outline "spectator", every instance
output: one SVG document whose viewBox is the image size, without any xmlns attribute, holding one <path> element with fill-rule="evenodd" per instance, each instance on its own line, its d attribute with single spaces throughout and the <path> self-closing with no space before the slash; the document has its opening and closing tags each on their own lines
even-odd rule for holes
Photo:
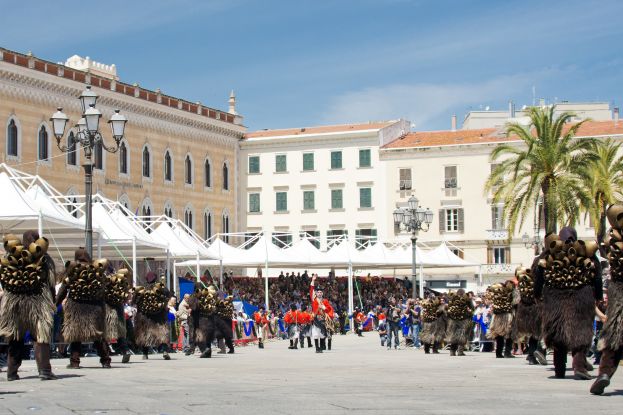
<svg viewBox="0 0 623 415">
<path fill-rule="evenodd" d="M 189 294 L 185 294 L 182 301 L 180 303 L 176 315 L 180 327 L 183 331 L 183 342 L 182 347 L 185 354 L 189 349 L 189 327 L 188 320 L 191 313 L 191 309 L 188 303 L 190 296 Z"/>
</svg>

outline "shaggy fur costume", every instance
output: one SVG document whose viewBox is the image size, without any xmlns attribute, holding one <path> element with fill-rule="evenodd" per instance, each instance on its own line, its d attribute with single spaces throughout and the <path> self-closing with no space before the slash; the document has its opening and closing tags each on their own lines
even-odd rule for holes
<svg viewBox="0 0 623 415">
<path fill-rule="evenodd" d="M 432 344 L 443 341 L 445 337 L 446 333 L 446 320 L 445 316 L 439 316 L 435 321 L 431 322 L 423 322 L 422 327 L 420 334 L 420 339 L 422 343 L 428 344 Z"/>
<path fill-rule="evenodd" d="M 446 332 L 446 342 L 450 344 L 464 345 L 470 341 L 471 339 L 472 320 L 469 319 L 459 320 L 448 319 L 448 322 Z"/>
<path fill-rule="evenodd" d="M 64 319 L 62 331 L 64 341 L 68 343 L 77 342 L 84 342 L 99 341 L 104 339 L 105 329 L 105 311 L 104 302 L 80 302 L 67 298 L 63 311 L 64 313 Z"/>
<path fill-rule="evenodd" d="M 122 306 L 116 307 L 110 306 L 109 304 L 105 304 L 106 316 L 105 336 L 106 340 L 110 342 L 111 340 L 115 339 L 126 338 L 127 333 L 124 315 L 123 308 Z"/>
<path fill-rule="evenodd" d="M 50 343 L 54 323 L 53 318 L 55 309 L 51 293 L 48 289 L 44 288 L 40 294 L 32 295 L 25 295 L 15 294 L 5 291 L 0 300 L 0 335 L 5 337 L 6 340 L 22 340 L 28 330 L 39 343 Z"/>
<path fill-rule="evenodd" d="M 513 320 L 514 316 L 512 312 L 508 312 L 506 313 L 500 313 L 496 314 L 494 313 L 492 322 L 488 332 L 487 333 L 487 338 L 492 339 L 498 337 L 511 338 L 513 331 Z"/>
<path fill-rule="evenodd" d="M 517 307 L 514 322 L 514 338 L 528 337 L 541 338 L 542 311 L 542 303 L 535 303 L 527 304 L 523 302 L 520 302 Z"/>
<path fill-rule="evenodd" d="M 195 336 L 196 343 L 199 345 L 209 346 L 211 342 L 215 337 L 215 329 L 214 316 L 209 317 L 200 315 L 198 322 L 198 326 L 196 327 Z"/>
<path fill-rule="evenodd" d="M 611 280 L 608 287 L 608 302 L 606 314 L 607 320 L 603 327 L 598 345 L 599 350 L 609 349 L 613 350 L 617 350 L 623 346 L 623 282 Z"/>
<path fill-rule="evenodd" d="M 563 345 L 572 350 L 578 350 L 590 347 L 593 336 L 593 324 L 595 313 L 595 300 L 592 286 L 585 286 L 577 290 L 569 289 L 562 290 L 549 287 L 544 287 L 543 297 L 542 332 L 546 346 L 551 347 Z"/>
<path fill-rule="evenodd" d="M 137 313 L 134 323 L 135 333 L 135 342 L 137 346 L 144 347 L 156 346 L 169 343 L 169 331 L 167 314 L 167 310 L 163 310 L 161 313 L 153 315 L 146 315 L 140 312 Z"/>
</svg>

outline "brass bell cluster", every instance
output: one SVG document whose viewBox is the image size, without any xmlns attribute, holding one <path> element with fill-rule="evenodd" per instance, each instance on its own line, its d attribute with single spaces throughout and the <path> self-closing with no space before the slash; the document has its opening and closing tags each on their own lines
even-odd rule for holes
<svg viewBox="0 0 623 415">
<path fill-rule="evenodd" d="M 434 322 L 438 317 L 438 310 L 440 306 L 440 300 L 437 298 L 430 298 L 425 300 L 421 302 L 422 308 L 422 320 L 425 322 Z"/>
<path fill-rule="evenodd" d="M 69 290 L 68 295 L 70 299 L 77 301 L 99 301 L 103 299 L 104 295 L 104 288 L 106 281 L 106 271 L 108 267 L 108 260 L 104 259 L 99 259 L 92 262 L 91 264 L 82 262 L 72 262 L 68 265 L 64 281 Z"/>
<path fill-rule="evenodd" d="M 494 313 L 507 313 L 512 311 L 513 303 L 513 295 L 514 285 L 510 280 L 505 283 L 496 283 L 490 286 L 487 290 L 489 297 L 492 301 Z"/>
<path fill-rule="evenodd" d="M 607 257 L 610 267 L 610 275 L 612 280 L 623 282 L 623 204 L 616 204 L 610 206 L 607 210 L 607 217 L 611 227 L 607 234 L 605 243 L 607 250 Z"/>
<path fill-rule="evenodd" d="M 111 306 L 116 307 L 123 306 L 126 301 L 130 289 L 129 278 L 128 280 L 130 274 L 128 269 L 123 268 L 118 270 L 116 273 L 108 275 L 106 278 L 105 291 L 105 302 Z"/>
<path fill-rule="evenodd" d="M 214 314 L 216 311 L 218 299 L 214 291 L 207 288 L 203 288 L 203 289 L 196 291 L 195 295 L 197 299 L 197 306 L 200 314 L 204 316 L 208 316 Z"/>
<path fill-rule="evenodd" d="M 225 318 L 232 318 L 234 312 L 233 297 L 229 296 L 223 300 L 218 301 L 216 308 L 216 313 Z"/>
<path fill-rule="evenodd" d="M 161 313 L 166 307 L 168 299 L 164 282 L 159 282 L 149 287 L 137 286 L 135 290 L 134 300 L 139 311 L 144 314 L 149 315 L 153 315 Z"/>
<path fill-rule="evenodd" d="M 462 295 L 452 292 L 448 296 L 448 315 L 450 319 L 457 320 L 463 320 L 472 318 L 471 300 L 467 294 L 462 294 Z"/>
<path fill-rule="evenodd" d="M 0 282 L 4 290 L 17 294 L 39 294 L 47 283 L 46 276 L 43 269 L 43 265 L 44 257 L 48 249 L 48 240 L 45 238 L 40 238 L 33 242 L 27 247 L 24 246 L 21 240 L 18 236 L 12 234 L 4 235 L 4 248 L 6 255 L 0 262 Z"/>
<path fill-rule="evenodd" d="M 598 248 L 596 241 L 586 241 L 580 240 L 573 242 L 570 241 L 566 242 L 559 239 L 557 235 L 551 235 L 546 238 L 545 242 L 546 256 L 539 261 L 539 266 L 544 267 L 544 277 L 546 286 L 558 289 L 578 289 L 584 286 L 592 284 L 595 276 L 595 266 L 592 260 Z"/>
<path fill-rule="evenodd" d="M 534 279 L 530 268 L 519 267 L 516 271 L 515 275 L 518 281 L 518 286 L 521 297 L 522 302 L 527 303 L 533 303 L 535 299 L 534 296 Z"/>
</svg>

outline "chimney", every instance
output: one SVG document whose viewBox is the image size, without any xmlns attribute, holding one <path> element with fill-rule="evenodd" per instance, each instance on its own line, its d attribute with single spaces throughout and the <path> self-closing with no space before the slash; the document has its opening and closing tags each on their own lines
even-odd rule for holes
<svg viewBox="0 0 623 415">
<path fill-rule="evenodd" d="M 614 124 L 617 125 L 619 120 L 619 107 L 614 107 L 613 111 L 614 119 Z"/>
<path fill-rule="evenodd" d="M 511 118 L 515 118 L 516 115 L 515 110 L 515 105 L 513 101 L 511 99 L 509 102 L 509 117 Z"/>
<path fill-rule="evenodd" d="M 229 106 L 228 113 L 232 114 L 233 115 L 237 115 L 236 108 L 235 110 L 236 103 L 236 99 L 233 89 L 230 94 L 229 101 Z"/>
<path fill-rule="evenodd" d="M 453 114 L 451 120 L 451 129 L 452 131 L 456 131 L 457 127 L 457 118 L 456 114 Z"/>
</svg>

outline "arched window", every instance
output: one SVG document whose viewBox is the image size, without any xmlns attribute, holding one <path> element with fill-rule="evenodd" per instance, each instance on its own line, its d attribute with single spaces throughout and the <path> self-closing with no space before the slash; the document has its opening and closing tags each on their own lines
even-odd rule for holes
<svg viewBox="0 0 623 415">
<path fill-rule="evenodd" d="M 128 150 L 125 142 L 122 142 L 119 149 L 119 172 L 122 174 L 128 174 Z"/>
<path fill-rule="evenodd" d="M 42 125 L 39 130 L 38 135 L 38 160 L 49 160 L 49 146 L 48 133 L 44 125 Z"/>
<path fill-rule="evenodd" d="M 151 178 L 151 154 L 148 146 L 146 144 L 143 149 L 142 156 L 142 176 L 146 178 Z"/>
<path fill-rule="evenodd" d="M 78 218 L 79 210 L 78 201 L 76 196 L 76 191 L 72 188 L 70 188 L 67 192 L 67 203 L 66 208 L 71 215 L 76 218 Z"/>
<path fill-rule="evenodd" d="M 192 184 L 193 180 L 193 171 L 192 160 L 190 156 L 191 155 L 186 155 L 185 162 L 185 183 L 188 184 Z"/>
<path fill-rule="evenodd" d="M 223 169 L 223 190 L 228 190 L 229 188 L 228 166 L 227 162 L 226 161 L 225 163 L 224 161 L 222 171 Z"/>
<path fill-rule="evenodd" d="M 77 154 L 78 150 L 77 141 L 73 132 L 70 132 L 67 139 L 67 149 L 68 147 L 67 156 L 67 164 L 70 165 L 77 166 L 77 161 L 78 156 Z"/>
<path fill-rule="evenodd" d="M 212 235 L 212 216 L 210 211 L 206 209 L 206 211 L 204 211 L 204 239 L 210 239 Z"/>
<path fill-rule="evenodd" d="M 126 210 L 122 210 L 122 212 L 126 215 L 128 215 L 131 211 L 131 207 L 129 197 L 126 195 L 128 194 L 122 194 L 119 198 L 118 200 L 119 202 L 127 211 Z"/>
<path fill-rule="evenodd" d="M 211 165 L 210 160 L 206 158 L 205 162 L 204 163 L 204 177 L 205 187 L 211 187 Z"/>
<path fill-rule="evenodd" d="M 185 225 L 189 227 L 191 229 L 193 229 L 193 214 L 192 207 L 188 205 L 185 209 L 184 214 L 184 221 Z"/>
<path fill-rule="evenodd" d="M 96 169 L 103 170 L 104 164 L 104 155 L 103 146 L 101 141 L 97 141 L 95 144 L 93 152 L 93 158 L 94 168 Z"/>
<path fill-rule="evenodd" d="M 168 149 L 165 153 L 164 160 L 164 177 L 165 181 L 172 181 L 173 172 L 172 159 L 171 154 L 169 150 Z"/>
<path fill-rule="evenodd" d="M 7 156 L 19 157 L 19 151 L 18 144 L 19 146 L 18 133 L 18 127 L 14 119 L 11 119 L 7 127 Z"/>
<path fill-rule="evenodd" d="M 222 233 L 224 233 L 224 239 L 223 237 L 224 242 L 229 243 L 229 235 L 227 235 L 230 231 L 229 215 L 226 209 L 223 213 L 222 218 Z"/>
<path fill-rule="evenodd" d="M 141 216 L 145 217 L 143 219 L 147 228 L 147 232 L 151 234 L 151 229 L 148 227 L 151 225 L 151 221 L 150 217 L 151 217 L 153 213 L 153 209 L 152 204 L 149 198 L 147 198 L 143 200 L 143 201 L 140 212 Z"/>
<path fill-rule="evenodd" d="M 170 202 L 166 202 L 165 204 L 164 211 L 164 215 L 170 218 L 173 218 L 173 210 L 172 206 Z"/>
</svg>

